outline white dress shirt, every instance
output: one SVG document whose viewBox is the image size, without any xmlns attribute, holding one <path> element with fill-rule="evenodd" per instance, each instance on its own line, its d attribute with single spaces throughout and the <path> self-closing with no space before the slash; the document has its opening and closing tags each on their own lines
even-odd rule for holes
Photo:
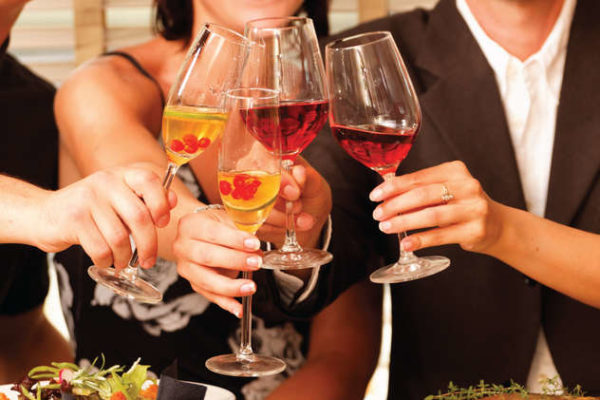
<svg viewBox="0 0 600 400">
<path fill-rule="evenodd" d="M 565 0 L 558 18 L 552 30 L 540 50 L 523 61 L 510 54 L 487 35 L 470 10 L 465 0 L 455 0 L 458 9 L 494 72 L 500 93 L 513 145 L 527 208 L 531 213 L 544 217 L 545 211 L 554 139 L 557 109 L 562 82 L 570 28 L 577 0 Z M 542 329 L 541 329 L 527 384 L 529 391 L 541 392 L 540 378 L 552 378 L 558 375 Z"/>
</svg>

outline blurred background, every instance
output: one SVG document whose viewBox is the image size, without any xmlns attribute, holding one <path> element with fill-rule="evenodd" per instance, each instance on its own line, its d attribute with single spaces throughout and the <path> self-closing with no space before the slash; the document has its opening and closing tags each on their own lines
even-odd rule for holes
<svg viewBox="0 0 600 400">
<path fill-rule="evenodd" d="M 58 86 L 76 66 L 104 52 L 147 40 L 152 36 L 151 23 L 153 16 L 151 10 L 152 0 L 32 0 L 25 8 L 11 34 L 10 52 L 15 55 L 25 64 L 37 73 Z M 329 19 L 332 34 L 366 21 L 392 13 L 410 10 L 418 7 L 431 8 L 438 0 L 331 0 Z M 390 320 L 389 288 L 386 287 L 386 293 L 384 297 L 383 336 L 381 352 L 379 363 L 366 394 L 365 400 L 382 400 L 387 398 L 388 367 L 391 331 Z M 52 323 L 67 337 L 67 332 L 58 299 L 55 272 L 51 270 L 51 289 L 45 305 L 45 311 Z"/>
</svg>

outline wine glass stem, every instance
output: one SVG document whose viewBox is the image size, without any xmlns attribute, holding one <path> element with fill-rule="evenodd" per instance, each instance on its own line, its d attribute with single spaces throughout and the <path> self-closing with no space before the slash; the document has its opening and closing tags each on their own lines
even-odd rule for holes
<svg viewBox="0 0 600 400">
<path fill-rule="evenodd" d="M 137 276 L 138 252 L 136 247 L 129 261 L 128 266 L 119 272 L 119 275 L 132 282 L 134 282 Z M 177 164 L 169 163 L 164 177 L 162 185 L 165 190 L 168 190 L 176 174 L 179 167 Z"/>
<path fill-rule="evenodd" d="M 286 231 L 285 240 L 283 245 L 280 251 L 287 252 L 295 252 L 303 250 L 297 240 L 295 228 L 295 222 L 293 210 L 293 202 L 289 201 L 286 201 Z M 293 161 L 288 159 L 282 160 L 284 171 L 291 176 L 292 169 L 293 165 Z"/>
<path fill-rule="evenodd" d="M 417 258 L 412 251 L 404 251 L 402 248 L 401 241 L 408 236 L 406 232 L 402 232 L 398 233 L 399 247 L 399 255 L 398 264 L 407 264 L 415 261 Z M 384 175 L 383 177 L 385 181 L 389 181 L 395 177 L 395 173 L 391 172 Z"/>
<path fill-rule="evenodd" d="M 238 358 L 243 359 L 248 359 L 253 353 L 251 342 L 252 318 L 252 296 L 250 295 L 242 298 L 242 303 L 243 313 L 241 323 L 241 338 L 240 349 L 238 354 Z M 252 272 L 247 271 L 243 271 L 242 275 L 242 279 L 252 279 Z"/>
</svg>

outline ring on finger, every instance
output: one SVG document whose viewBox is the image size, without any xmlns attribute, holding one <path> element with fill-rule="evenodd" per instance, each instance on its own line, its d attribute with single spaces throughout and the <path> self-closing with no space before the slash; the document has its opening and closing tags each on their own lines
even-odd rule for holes
<svg viewBox="0 0 600 400">
<path fill-rule="evenodd" d="M 454 195 L 451 193 L 450 192 L 448 188 L 445 184 L 442 184 L 442 190 L 441 199 L 444 204 L 446 204 L 450 201 L 454 199 Z"/>
</svg>

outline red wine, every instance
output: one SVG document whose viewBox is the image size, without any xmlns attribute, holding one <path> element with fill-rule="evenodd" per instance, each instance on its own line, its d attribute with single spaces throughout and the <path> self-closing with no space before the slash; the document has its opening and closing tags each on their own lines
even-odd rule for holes
<svg viewBox="0 0 600 400">
<path fill-rule="evenodd" d="M 416 128 L 408 129 L 395 129 L 383 126 L 375 125 L 369 125 L 358 127 L 352 127 L 332 125 L 332 130 L 335 137 L 346 152 L 359 162 L 383 175 L 391 172 L 394 173 L 401 161 L 405 158 L 412 146 L 416 133 Z"/>
<path fill-rule="evenodd" d="M 308 102 L 284 102 L 278 106 L 279 116 L 279 125 L 281 136 L 282 158 L 292 160 L 311 143 L 326 122 L 328 110 L 328 102 L 324 100 Z M 274 126 L 274 107 L 258 107 L 242 111 L 242 116 L 249 131 L 269 149 L 273 150 Z"/>
</svg>

